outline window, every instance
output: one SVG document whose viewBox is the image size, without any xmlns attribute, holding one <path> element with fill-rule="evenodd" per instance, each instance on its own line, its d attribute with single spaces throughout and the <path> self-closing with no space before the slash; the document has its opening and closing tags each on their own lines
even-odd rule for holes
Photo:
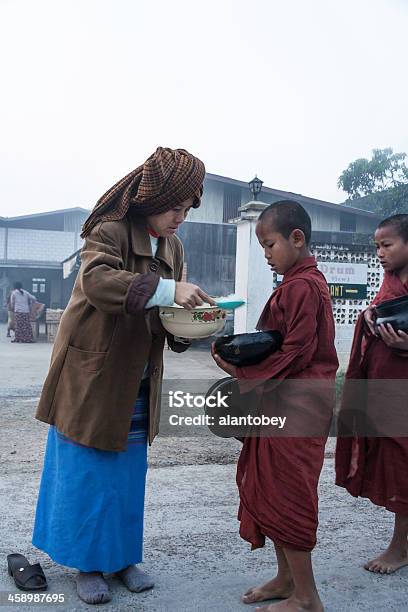
<svg viewBox="0 0 408 612">
<path fill-rule="evenodd" d="M 341 212 L 340 213 L 340 231 L 352 232 L 356 232 L 356 217 L 353 213 Z"/>
<path fill-rule="evenodd" d="M 32 293 L 45 293 L 46 291 L 46 279 L 42 278 L 33 278 L 32 281 Z"/>
</svg>

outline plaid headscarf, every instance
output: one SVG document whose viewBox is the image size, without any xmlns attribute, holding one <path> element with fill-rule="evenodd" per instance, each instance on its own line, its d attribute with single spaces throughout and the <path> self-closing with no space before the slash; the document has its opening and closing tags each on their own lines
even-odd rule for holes
<svg viewBox="0 0 408 612">
<path fill-rule="evenodd" d="M 148 158 L 145 163 L 134 170 L 120 180 L 103 195 L 98 201 L 83 227 L 81 237 L 85 238 L 96 224 L 102 221 L 112 221 L 121 220 L 127 213 L 130 206 L 134 207 L 135 212 L 143 216 L 159 214 L 167 211 L 190 198 L 194 198 L 193 207 L 198 208 L 201 200 L 205 170 L 203 162 L 183 149 L 174 149 L 158 147 L 155 153 Z"/>
</svg>

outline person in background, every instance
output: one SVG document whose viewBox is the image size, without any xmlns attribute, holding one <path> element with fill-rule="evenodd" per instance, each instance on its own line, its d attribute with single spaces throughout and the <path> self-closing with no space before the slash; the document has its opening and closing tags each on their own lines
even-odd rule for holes
<svg viewBox="0 0 408 612">
<path fill-rule="evenodd" d="M 36 298 L 27 291 L 23 289 L 22 283 L 18 281 L 14 283 L 14 289 L 11 294 L 10 299 L 10 303 L 12 311 L 14 314 L 15 336 L 11 342 L 20 343 L 30 343 L 34 342 L 33 333 L 30 318 L 30 313 L 32 305 L 36 302 Z"/>
</svg>

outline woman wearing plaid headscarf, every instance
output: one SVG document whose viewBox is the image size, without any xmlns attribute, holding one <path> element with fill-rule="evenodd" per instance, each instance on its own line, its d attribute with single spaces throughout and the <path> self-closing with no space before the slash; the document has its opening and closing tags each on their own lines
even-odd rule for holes
<svg viewBox="0 0 408 612">
<path fill-rule="evenodd" d="M 109 601 L 111 597 L 102 573 L 115 573 L 131 591 L 141 591 L 153 587 L 152 579 L 135 565 L 142 561 L 144 499 L 147 464 L 147 442 L 151 443 L 158 432 L 164 339 L 174 351 L 183 352 L 189 344 L 179 342 L 162 327 L 156 306 L 177 304 L 188 309 L 213 300 L 199 287 L 182 281 L 183 247 L 175 233 L 190 209 L 200 206 L 205 170 L 202 161 L 182 149 L 160 148 L 148 160 L 114 185 L 98 202 L 84 226 L 82 235 L 86 241 L 81 253 L 82 263 L 70 301 L 62 317 L 55 343 L 49 373 L 44 385 L 36 417 L 50 425 L 33 535 L 33 544 L 48 553 L 55 562 L 78 569 L 77 588 L 79 596 L 87 603 L 96 604 Z"/>
</svg>

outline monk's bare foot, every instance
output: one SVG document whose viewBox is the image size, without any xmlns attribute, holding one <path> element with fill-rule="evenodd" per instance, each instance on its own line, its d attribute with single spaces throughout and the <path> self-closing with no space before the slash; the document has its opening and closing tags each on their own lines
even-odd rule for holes
<svg viewBox="0 0 408 612">
<path fill-rule="evenodd" d="M 387 550 L 376 558 L 367 562 L 364 566 L 364 568 L 371 572 L 383 574 L 390 574 L 407 565 L 408 565 L 408 555 L 406 550 L 399 550 L 388 548 Z"/>
<path fill-rule="evenodd" d="M 293 582 L 289 576 L 284 578 L 277 575 L 275 578 L 261 586 L 251 588 L 243 595 L 242 599 L 244 603 L 249 604 L 257 602 L 260 602 L 272 599 L 286 599 L 292 595 L 294 588 Z"/>
<path fill-rule="evenodd" d="M 321 601 L 316 592 L 315 596 L 308 599 L 300 599 L 293 595 L 284 601 L 266 606 L 260 607 L 256 607 L 254 611 L 261 612 L 325 612 Z"/>
</svg>

